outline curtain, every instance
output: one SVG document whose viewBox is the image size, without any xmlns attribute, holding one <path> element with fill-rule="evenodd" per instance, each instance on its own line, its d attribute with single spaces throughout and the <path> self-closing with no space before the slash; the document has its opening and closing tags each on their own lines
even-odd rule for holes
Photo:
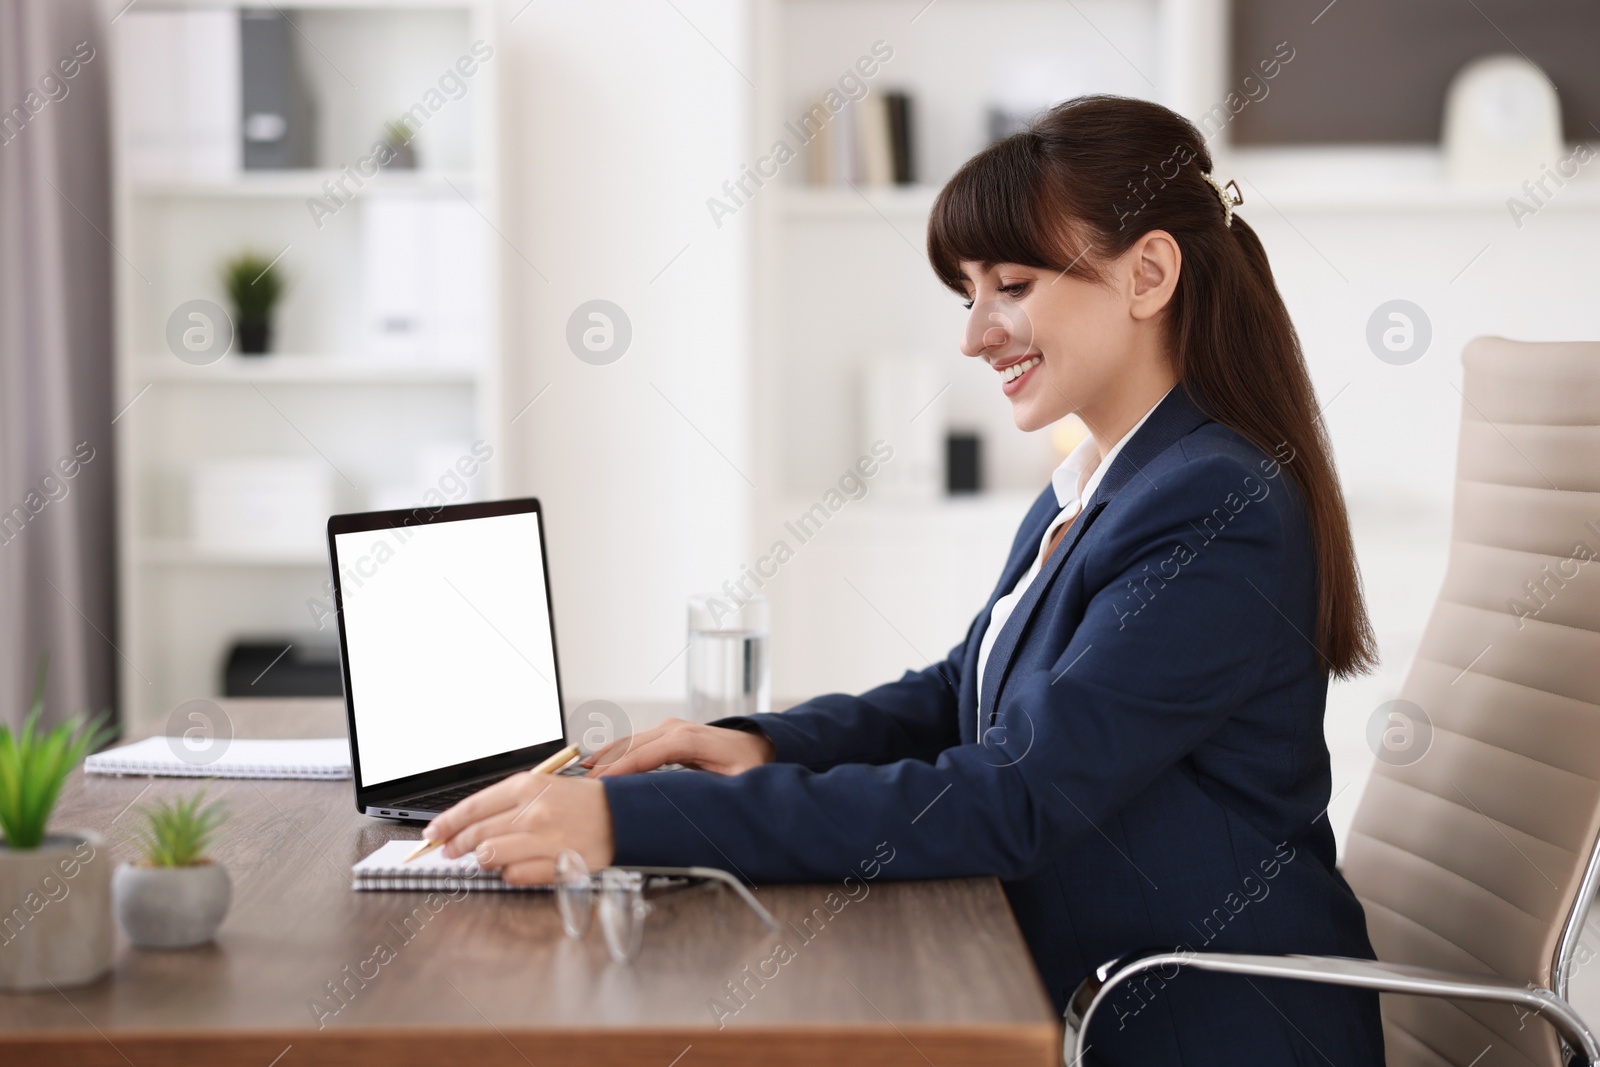
<svg viewBox="0 0 1600 1067">
<path fill-rule="evenodd" d="M 40 658 L 49 655 L 45 722 L 114 710 L 119 659 L 116 628 L 112 343 L 112 248 L 107 69 L 100 14 L 94 0 L 0 0 L 0 722 L 19 724 L 26 714 Z"/>
</svg>

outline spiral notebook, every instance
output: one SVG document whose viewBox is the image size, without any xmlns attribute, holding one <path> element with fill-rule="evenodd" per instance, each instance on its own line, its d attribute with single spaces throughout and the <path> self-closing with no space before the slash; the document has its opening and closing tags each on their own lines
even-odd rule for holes
<svg viewBox="0 0 1600 1067">
<path fill-rule="evenodd" d="M 349 779 L 352 775 L 348 741 L 343 738 L 319 739 L 253 739 L 211 740 L 208 744 L 220 750 L 215 755 L 208 749 L 191 749 L 183 738 L 158 736 L 88 756 L 84 763 L 86 773 L 95 774 L 222 778 L 303 779 L 332 780 Z"/>
<path fill-rule="evenodd" d="M 498 872 L 481 869 L 473 854 L 448 860 L 439 849 L 406 864 L 405 858 L 420 842 L 413 840 L 391 840 L 352 867 L 352 890 L 394 890 L 549 891 L 552 885 L 511 885 L 502 881 Z"/>
</svg>

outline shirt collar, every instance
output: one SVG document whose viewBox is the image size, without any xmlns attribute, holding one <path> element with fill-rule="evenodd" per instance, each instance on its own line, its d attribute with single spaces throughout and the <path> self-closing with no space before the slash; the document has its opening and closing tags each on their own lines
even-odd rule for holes
<svg viewBox="0 0 1600 1067">
<path fill-rule="evenodd" d="M 1080 510 L 1087 507 L 1089 500 L 1123 447 L 1146 422 L 1165 398 L 1165 393 L 1113 447 L 1097 465 L 1098 449 L 1092 436 L 1086 436 L 1052 473 L 1051 481 L 1059 506 L 1064 509 L 1077 504 Z M 1079 489 L 1080 482 L 1083 487 L 1081 493 Z"/>
</svg>

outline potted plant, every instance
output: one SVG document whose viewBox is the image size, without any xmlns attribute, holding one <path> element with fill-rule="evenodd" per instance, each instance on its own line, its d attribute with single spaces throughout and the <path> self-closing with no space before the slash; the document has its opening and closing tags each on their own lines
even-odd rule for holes
<svg viewBox="0 0 1600 1067">
<path fill-rule="evenodd" d="M 110 863 L 103 838 L 87 830 L 49 832 L 48 823 L 65 781 L 84 756 L 112 735 L 102 727 L 104 715 L 86 723 L 79 716 L 50 730 L 40 729 L 47 662 L 41 661 L 30 712 L 19 732 L 0 724 L 0 889 L 0 990 L 19 992 L 90 983 L 111 967 L 113 944 L 110 916 Z"/>
<path fill-rule="evenodd" d="M 275 261 L 253 251 L 245 251 L 227 261 L 222 268 L 223 281 L 233 308 L 241 355 L 264 355 L 270 348 L 272 315 L 287 286 L 287 279 Z"/>
<path fill-rule="evenodd" d="M 392 121 L 385 124 L 382 142 L 389 151 L 386 157 L 380 161 L 380 167 L 393 170 L 412 169 L 417 168 L 417 157 L 415 148 L 412 144 L 413 132 L 403 121 Z"/>
<path fill-rule="evenodd" d="M 144 821 L 134 835 L 141 859 L 119 866 L 112 881 L 115 917 L 135 946 L 180 949 L 210 942 L 228 910 L 232 889 L 226 870 L 206 857 L 206 850 L 227 814 L 220 800 L 205 804 L 203 791 L 174 801 L 162 800 L 139 809 Z"/>
</svg>

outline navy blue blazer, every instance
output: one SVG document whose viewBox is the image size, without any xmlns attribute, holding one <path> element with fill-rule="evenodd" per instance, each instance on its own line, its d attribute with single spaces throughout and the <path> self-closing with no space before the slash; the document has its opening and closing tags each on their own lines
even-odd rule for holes
<svg viewBox="0 0 1600 1067">
<path fill-rule="evenodd" d="M 1315 559 L 1302 503 L 1288 476 L 1292 454 L 1269 456 L 1208 417 L 1177 387 L 1127 443 L 1002 630 L 985 665 L 981 730 L 975 664 L 991 608 L 1030 567 L 1058 504 L 1047 487 L 1025 517 L 990 601 L 946 660 L 858 696 L 828 694 L 779 714 L 727 722 L 764 731 L 776 747 L 776 762 L 733 777 L 696 773 L 605 778 L 618 863 L 729 866 L 756 882 L 998 875 L 1048 991 L 1058 1007 L 1097 965 L 1131 951 L 1150 948 L 1372 956 L 1361 906 L 1335 867 L 1335 842 L 1326 816 L 1332 776 L 1322 728 L 1327 682 L 1315 655 Z M 1114 997 L 1091 1030 L 1092 1063 L 1380 1065 L 1383 1056 L 1377 997 L 1361 991 L 1185 972 L 1152 976 Z"/>
</svg>

